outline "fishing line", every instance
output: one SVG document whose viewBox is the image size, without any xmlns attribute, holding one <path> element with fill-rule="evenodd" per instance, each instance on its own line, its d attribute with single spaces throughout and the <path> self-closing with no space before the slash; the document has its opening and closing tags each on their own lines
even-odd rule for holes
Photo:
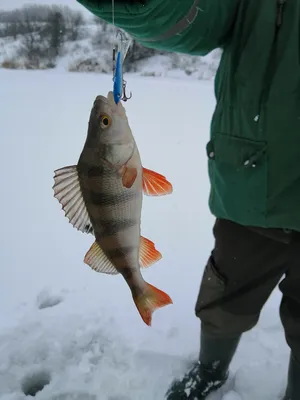
<svg viewBox="0 0 300 400">
<path fill-rule="evenodd" d="M 112 0 L 112 23 L 114 27 L 115 25 L 115 4 L 114 0 Z"/>
<path fill-rule="evenodd" d="M 129 98 L 126 93 L 126 82 L 123 77 L 123 63 L 130 45 L 131 40 L 125 37 L 127 36 L 118 28 L 116 36 L 119 37 L 118 44 L 113 45 L 113 80 L 114 84 L 113 89 L 114 98 L 117 105 L 120 100 L 126 101 L 132 97 L 132 93 L 131 92 Z M 116 28 L 115 23 L 115 0 L 112 0 L 112 24 L 114 28 Z"/>
</svg>

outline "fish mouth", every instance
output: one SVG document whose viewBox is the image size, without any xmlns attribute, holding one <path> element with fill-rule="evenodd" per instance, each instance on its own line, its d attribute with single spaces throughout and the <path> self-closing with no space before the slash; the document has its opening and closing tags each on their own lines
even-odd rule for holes
<svg viewBox="0 0 300 400">
<path fill-rule="evenodd" d="M 114 100 L 113 94 L 110 90 L 107 95 L 106 97 L 102 95 L 98 95 L 95 100 L 95 102 L 101 101 L 108 105 L 113 106 L 117 106 L 117 105 Z"/>
<path fill-rule="evenodd" d="M 111 112 L 116 114 L 123 118 L 126 117 L 126 113 L 124 108 L 122 104 L 120 103 L 116 104 L 113 96 L 113 92 L 111 90 L 107 95 L 106 97 L 102 95 L 98 95 L 95 100 L 94 103 L 94 107 L 95 107 L 99 106 L 99 102 L 100 103 L 104 104 L 109 107 Z"/>
<path fill-rule="evenodd" d="M 102 95 L 98 95 L 95 100 L 95 103 L 100 101 L 105 103 L 106 104 L 110 105 L 110 103 L 108 99 L 104 96 Z"/>
</svg>

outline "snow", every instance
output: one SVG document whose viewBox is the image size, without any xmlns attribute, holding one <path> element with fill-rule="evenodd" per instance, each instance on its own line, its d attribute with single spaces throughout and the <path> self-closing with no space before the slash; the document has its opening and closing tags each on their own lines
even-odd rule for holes
<svg viewBox="0 0 300 400">
<path fill-rule="evenodd" d="M 1 69 L 0 73 L 1 87 L 0 130 L 0 169 L 2 173 L 1 215 L 2 219 L 0 265 L 0 400 L 24 400 L 34 386 L 46 386 L 34 397 L 39 400 L 161 400 L 172 379 L 185 371 L 186 360 L 199 355 L 199 322 L 193 311 L 204 266 L 213 245 L 212 228 L 214 220 L 207 206 L 209 187 L 205 146 L 208 140 L 210 120 L 215 104 L 212 82 L 183 79 L 141 77 L 131 74 L 126 75 L 129 90 L 133 91 L 133 98 L 125 104 L 129 118 L 145 166 L 165 175 L 174 185 L 174 194 L 160 198 L 144 198 L 142 214 L 142 234 L 152 240 L 163 255 L 163 259 L 143 273 L 145 279 L 170 295 L 174 304 L 156 311 L 150 328 L 142 322 L 123 277 L 97 274 L 82 262 L 93 241 L 92 236 L 80 233 L 69 224 L 53 194 L 53 170 L 76 163 L 85 140 L 90 110 L 96 94 L 106 94 L 112 87 L 111 75 L 68 73 L 61 69 L 46 71 L 15 71 Z M 212 396 L 217 400 L 279 400 L 285 388 L 289 349 L 286 344 L 278 313 L 280 294 L 276 289 L 264 309 L 258 325 L 244 336 L 232 364 L 234 386 L 229 392 Z"/>
</svg>

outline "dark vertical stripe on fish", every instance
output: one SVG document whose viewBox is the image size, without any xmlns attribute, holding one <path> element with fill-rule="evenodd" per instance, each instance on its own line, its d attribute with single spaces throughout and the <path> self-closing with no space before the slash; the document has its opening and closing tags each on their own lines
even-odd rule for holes
<svg viewBox="0 0 300 400">
<path fill-rule="evenodd" d="M 112 168 L 108 168 L 108 167 L 104 165 L 100 165 L 94 166 L 88 163 L 81 161 L 77 168 L 80 173 L 89 178 L 98 177 L 109 177 L 116 174 L 117 172 L 116 170 Z"/>
<path fill-rule="evenodd" d="M 107 250 L 106 249 L 106 254 L 110 259 L 117 258 L 121 258 L 125 256 L 130 254 L 132 251 L 136 250 L 136 247 L 134 246 L 127 246 L 125 247 L 121 247 L 113 249 Z"/>
<path fill-rule="evenodd" d="M 129 280 L 131 279 L 133 275 L 133 271 L 132 268 L 128 267 L 123 267 L 125 268 L 122 268 L 120 272 L 124 278 L 124 279 Z"/>
<path fill-rule="evenodd" d="M 138 285 L 134 284 L 131 283 L 130 286 L 133 296 L 136 297 L 143 295 L 144 291 L 144 288 Z"/>
<path fill-rule="evenodd" d="M 138 222 L 137 220 L 132 218 L 119 220 L 110 220 L 104 221 L 104 220 L 100 218 L 96 218 L 95 222 L 95 226 L 97 226 L 97 229 L 95 229 L 97 236 L 104 236 L 102 237 L 113 235 L 121 231 L 123 231 L 139 223 Z"/>
<path fill-rule="evenodd" d="M 106 192 L 99 192 L 91 191 L 86 190 L 85 194 L 89 202 L 96 206 L 111 206 L 123 204 L 132 200 L 137 197 L 138 193 L 133 191 L 127 191 L 126 193 L 122 193 L 114 194 Z"/>
</svg>

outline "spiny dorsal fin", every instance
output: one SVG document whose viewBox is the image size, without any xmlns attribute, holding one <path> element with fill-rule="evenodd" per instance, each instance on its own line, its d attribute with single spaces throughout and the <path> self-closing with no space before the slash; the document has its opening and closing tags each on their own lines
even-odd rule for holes
<svg viewBox="0 0 300 400">
<path fill-rule="evenodd" d="M 85 255 L 84 262 L 88 265 L 95 271 L 100 273 L 104 273 L 114 275 L 119 273 L 115 267 L 112 263 L 107 257 L 97 242 L 95 241 L 89 250 Z M 140 268 L 145 268 L 150 266 L 162 258 L 161 254 L 155 247 L 154 243 L 148 239 L 141 236 L 139 258 Z"/>
<path fill-rule="evenodd" d="M 78 230 L 85 233 L 89 233 L 93 234 L 93 229 L 82 195 L 78 177 L 77 166 L 75 165 L 61 168 L 55 171 L 54 180 L 55 182 L 53 186 L 54 196 L 59 202 L 61 204 L 66 216 L 71 224 Z"/>
<path fill-rule="evenodd" d="M 164 195 L 171 194 L 173 190 L 172 185 L 164 176 L 153 171 L 145 168 L 143 168 L 143 191 L 145 195 L 152 196 L 160 196 Z"/>
</svg>

